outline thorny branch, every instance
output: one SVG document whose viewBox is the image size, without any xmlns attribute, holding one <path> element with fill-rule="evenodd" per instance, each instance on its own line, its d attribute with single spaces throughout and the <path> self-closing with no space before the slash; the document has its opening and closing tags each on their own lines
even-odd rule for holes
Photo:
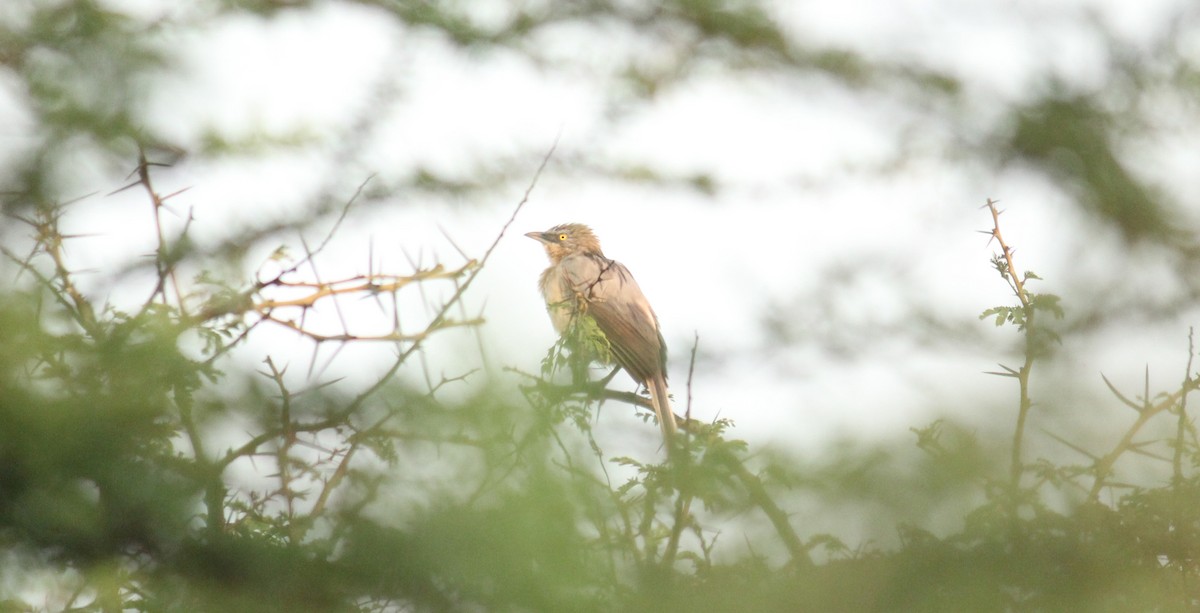
<svg viewBox="0 0 1200 613">
<path fill-rule="evenodd" d="M 999 217 L 1001 213 L 996 206 L 998 202 L 989 198 L 985 206 L 991 213 L 993 224 L 990 235 L 999 244 L 1003 266 L 997 266 L 1002 276 L 1010 285 L 1021 304 L 1024 315 L 1023 319 L 1025 340 L 1024 362 L 1015 375 L 1018 380 L 1020 389 L 1019 408 L 1011 452 L 1010 485 L 1014 493 L 1019 489 L 1023 469 L 1022 452 L 1024 432 L 1028 415 L 1032 406 L 1029 387 L 1030 375 L 1038 353 L 1036 344 L 1035 311 L 1029 296 L 1025 289 L 1024 278 L 1017 273 L 1013 257 L 1013 249 L 1006 243 L 1000 230 Z"/>
<path fill-rule="evenodd" d="M 351 420 L 368 397 L 381 388 L 432 333 L 449 328 L 480 325 L 482 317 L 449 318 L 450 309 L 458 305 L 529 198 L 556 147 L 549 148 L 509 219 L 482 257 L 451 269 L 440 264 L 401 275 L 376 272 L 330 280 L 318 275 L 314 259 L 327 245 L 363 189 L 363 184 L 346 203 L 329 233 L 312 249 L 304 242 L 304 257 L 242 291 L 212 294 L 199 308 L 185 310 L 184 301 L 195 298 L 181 289 L 176 268 L 187 254 L 191 214 L 179 233 L 169 238 L 161 213 L 171 195 L 161 196 L 152 180 L 153 163 L 140 151 L 134 181 L 112 193 L 142 186 L 151 202 L 157 242 L 154 258 L 155 284 L 140 312 L 144 313 L 155 303 L 165 306 L 181 328 L 204 327 L 219 320 L 236 323 L 229 329 L 241 328 L 240 333 L 216 347 L 207 363 L 230 350 L 261 323 L 272 323 L 294 331 L 316 342 L 386 341 L 406 344 L 389 370 L 365 392 L 319 417 L 300 418 L 291 411 L 292 394 L 283 382 L 283 371 L 268 359 L 269 377 L 275 381 L 280 395 L 277 420 L 264 422 L 247 440 L 209 459 L 190 395 L 176 395 L 178 427 L 190 445 L 191 466 L 180 468 L 203 483 L 210 532 L 215 535 L 227 529 L 231 501 L 222 477 L 228 467 L 241 459 L 269 458 L 276 464 L 279 487 L 265 496 L 252 496 L 238 507 L 242 512 L 264 512 L 271 498 L 281 502 L 286 519 L 293 524 L 304 511 L 298 505 L 304 481 L 317 485 L 317 495 L 307 512 L 310 520 L 325 511 L 336 489 L 352 471 L 351 461 L 368 440 L 408 440 L 476 447 L 487 443 L 464 434 L 406 432 L 386 425 L 391 411 L 373 423 L 356 427 Z M 380 334 L 361 334 L 349 329 L 343 316 L 341 332 L 327 333 L 308 324 L 307 314 L 328 301 L 349 296 L 374 297 L 437 281 L 453 281 L 456 289 L 420 330 L 401 331 L 397 312 L 392 331 Z M 34 249 L 23 258 L 0 246 L 4 255 L 37 280 L 92 339 L 105 334 L 89 299 L 77 288 L 63 252 L 66 236 L 57 227 L 64 205 L 36 208 L 30 218 L 16 217 L 34 230 Z M 322 432 L 351 432 L 344 444 L 323 452 L 317 441 Z M 306 459 L 291 456 L 296 444 L 319 450 L 320 454 Z M 47 257 L 53 267 L 43 274 L 32 261 L 39 256 Z M 312 276 L 300 278 L 304 266 L 311 268 Z M 415 397 L 408 399 L 417 404 L 434 400 Z M 303 538 L 302 532 L 289 534 L 292 539 Z M 332 471 L 317 470 L 331 464 Z"/>
<path fill-rule="evenodd" d="M 92 304 L 78 289 L 74 282 L 72 273 L 65 263 L 64 250 L 64 241 L 78 236 L 61 234 L 58 225 L 62 208 L 40 207 L 35 210 L 33 218 L 29 219 L 14 215 L 16 219 L 30 226 L 34 231 L 34 246 L 25 258 L 18 257 L 6 248 L 0 246 L 0 251 L 18 266 L 19 270 L 33 275 L 40 285 L 48 290 L 89 336 L 96 338 L 101 334 Z M 31 262 L 40 252 L 49 257 L 53 265 L 53 273 L 49 277 L 40 273 Z"/>
<path fill-rule="evenodd" d="M 1017 274 L 1013 256 L 1014 250 L 1005 241 L 1000 231 L 999 217 L 1003 211 L 998 210 L 997 206 L 998 202 L 989 198 L 985 206 L 991 214 L 993 222 L 993 227 L 989 233 L 998 243 L 1001 249 L 1001 256 L 1005 263 L 1007 274 L 1003 276 L 1009 283 L 1024 308 L 1029 309 L 1031 304 L 1024 287 L 1024 279 Z"/>
<path fill-rule="evenodd" d="M 1187 394 L 1183 393 L 1179 399 L 1178 416 L 1172 461 L 1172 468 L 1173 484 L 1180 487 L 1183 482 L 1183 474 L 1182 461 L 1184 453 L 1184 435 L 1188 428 L 1187 407 Z M 1194 328 L 1189 328 L 1188 339 L 1188 358 L 1186 362 L 1185 376 L 1180 388 L 1186 390 L 1195 385 L 1192 368 L 1195 354 Z"/>
<path fill-rule="evenodd" d="M 1173 477 L 1177 484 L 1182 481 L 1182 471 L 1183 437 L 1189 426 L 1186 416 L 1186 399 L 1188 394 L 1200 388 L 1200 380 L 1191 375 L 1192 355 L 1193 351 L 1192 332 L 1189 330 L 1189 356 L 1185 378 L 1179 389 L 1169 394 L 1162 395 L 1157 402 L 1151 402 L 1149 395 L 1149 372 L 1146 376 L 1146 391 L 1140 404 L 1132 401 L 1118 391 L 1107 378 L 1102 378 L 1111 391 L 1124 403 L 1137 411 L 1137 417 L 1111 451 L 1095 460 L 1091 470 L 1094 480 L 1088 494 L 1088 501 L 1097 501 L 1100 493 L 1105 487 L 1110 485 L 1109 478 L 1117 461 L 1127 452 L 1140 450 L 1144 443 L 1137 443 L 1134 439 L 1146 424 L 1155 417 L 1174 409 L 1178 411 L 1179 417 L 1174 445 L 1175 449 L 1171 461 L 1173 468 Z"/>
<path fill-rule="evenodd" d="M 164 231 L 161 214 L 166 200 L 186 190 L 186 188 L 164 197 L 160 196 L 153 186 L 150 173 L 150 167 L 163 165 L 147 161 L 144 150 L 139 143 L 137 175 L 139 184 L 143 187 L 151 201 L 156 231 L 157 245 L 155 256 L 155 264 L 157 272 L 156 286 L 143 307 L 144 312 L 157 294 L 163 304 L 168 304 L 168 298 L 166 294 L 166 284 L 169 279 L 176 296 L 177 304 L 182 316 L 186 317 L 186 306 L 174 266 L 182 254 L 172 253 Z M 189 212 L 188 218 L 179 235 L 180 244 L 186 236 L 193 218 Z"/>
<path fill-rule="evenodd" d="M 792 564 L 799 568 L 813 567 L 813 562 L 807 548 L 791 525 L 788 515 L 776 502 L 761 479 L 748 469 L 744 463 L 721 436 L 722 426 L 700 422 L 691 418 L 692 390 L 696 352 L 694 344 L 689 367 L 685 416 L 677 416 L 680 433 L 686 435 L 685 452 L 673 466 L 640 467 L 649 474 L 668 469 L 674 470 L 678 492 L 670 513 L 672 520 L 659 569 L 670 568 L 676 557 L 682 533 L 689 525 L 695 525 L 688 510 L 696 493 L 692 491 L 688 471 L 695 469 L 693 455 L 716 458 L 704 468 L 722 470 L 741 484 L 750 503 L 764 512 L 790 554 Z M 635 393 L 614 391 L 606 388 L 609 377 L 597 382 L 585 381 L 560 385 L 549 382 L 541 377 L 507 368 L 530 380 L 530 384 L 521 388 L 529 399 L 538 398 L 541 403 L 552 406 L 569 401 L 579 401 L 587 404 L 612 400 L 652 410 L 651 401 Z M 623 515 L 629 539 L 635 539 L 634 535 L 642 535 L 644 539 L 640 564 L 644 566 L 655 558 L 655 539 L 649 538 L 654 522 L 660 485 L 648 476 L 643 480 L 644 494 L 641 517 L 635 528 L 633 518 Z M 702 538 L 700 545 L 703 550 L 705 546 Z"/>
<path fill-rule="evenodd" d="M 385 372 L 367 389 L 340 407 L 327 411 L 325 418 L 306 422 L 291 422 L 278 429 L 268 429 L 226 453 L 216 464 L 222 469 L 240 458 L 257 456 L 260 448 L 281 436 L 294 437 L 302 433 L 311 434 L 345 428 L 353 430 L 347 445 L 333 453 L 328 460 L 338 459 L 333 472 L 323 480 L 318 496 L 309 512 L 311 518 L 325 511 L 335 487 L 344 481 L 350 471 L 350 462 L 367 438 L 372 436 L 398 440 L 415 440 L 477 447 L 481 442 L 462 435 L 430 435 L 399 431 L 386 425 L 393 415 L 387 414 L 365 427 L 354 427 L 350 420 L 371 396 L 384 387 L 433 332 L 455 326 L 474 326 L 483 322 L 479 317 L 461 321 L 452 320 L 447 315 L 463 296 L 483 268 L 505 233 L 527 201 L 555 150 L 552 146 L 542 160 L 523 196 L 499 234 L 481 258 L 449 270 L 439 265 L 407 275 L 387 275 L 376 273 L 331 281 L 292 281 L 289 277 L 299 270 L 301 263 L 297 263 L 269 279 L 258 283 L 240 298 L 213 305 L 199 316 L 203 320 L 229 315 L 258 314 L 262 319 L 293 330 L 317 342 L 387 341 L 408 343 Z M 400 330 L 398 312 L 393 319 L 394 330 L 386 334 L 362 335 L 345 330 L 337 335 L 317 332 L 304 324 L 303 315 L 322 301 L 348 295 L 375 296 L 395 293 L 408 286 L 434 280 L 452 280 L 457 286 L 452 296 L 441 304 L 437 312 L 419 332 L 404 333 Z M 275 290 L 302 292 L 298 297 L 264 297 L 265 293 Z M 306 250 L 304 262 L 308 262 L 329 243 L 327 237 L 315 250 Z M 300 308 L 301 318 L 281 316 Z M 431 398 L 411 397 L 410 402 L 433 402 Z"/>
</svg>

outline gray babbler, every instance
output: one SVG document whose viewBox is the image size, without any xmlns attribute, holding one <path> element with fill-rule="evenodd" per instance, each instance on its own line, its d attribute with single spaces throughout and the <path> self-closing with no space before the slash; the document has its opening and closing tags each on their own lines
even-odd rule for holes
<svg viewBox="0 0 1200 613">
<path fill-rule="evenodd" d="M 620 263 L 605 256 L 594 233 L 586 225 L 571 223 L 556 226 L 544 232 L 530 232 L 525 235 L 544 244 L 551 264 L 541 275 L 540 286 L 554 327 L 561 335 L 568 330 L 574 318 L 584 315 L 590 316 L 607 338 L 613 359 L 638 382 L 646 386 L 668 450 L 677 425 L 667 397 L 666 348 L 655 313 L 628 269 Z"/>
</svg>

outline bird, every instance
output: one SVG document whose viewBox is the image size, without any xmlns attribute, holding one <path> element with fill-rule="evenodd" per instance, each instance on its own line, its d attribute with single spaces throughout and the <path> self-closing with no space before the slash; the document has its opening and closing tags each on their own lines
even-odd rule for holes
<svg viewBox="0 0 1200 613">
<path fill-rule="evenodd" d="M 551 264 L 541 275 L 539 284 L 554 328 L 560 335 L 567 332 L 575 319 L 583 315 L 590 316 L 607 338 L 612 358 L 634 379 L 649 390 L 652 405 L 669 454 L 676 427 L 675 417 L 670 406 L 666 367 L 667 351 L 656 314 L 630 272 L 624 265 L 605 256 L 594 232 L 586 224 L 568 223 L 555 226 L 543 232 L 529 232 L 524 235 L 543 244 Z"/>
</svg>

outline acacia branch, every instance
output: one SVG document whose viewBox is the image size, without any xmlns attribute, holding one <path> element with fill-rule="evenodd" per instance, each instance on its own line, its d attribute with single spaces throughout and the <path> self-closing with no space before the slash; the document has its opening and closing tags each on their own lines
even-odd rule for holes
<svg viewBox="0 0 1200 613">
<path fill-rule="evenodd" d="M 442 324 L 450 310 L 463 296 L 483 269 L 501 240 L 529 199 L 543 172 L 557 147 L 557 138 L 544 156 L 535 172 L 522 197 L 515 207 L 509 219 L 502 227 L 498 235 L 479 261 L 477 265 L 470 269 L 465 281 L 458 287 L 453 295 L 441 307 L 427 328 L 434 329 Z M 417 339 L 395 359 L 391 367 L 380 377 L 378 381 L 353 399 L 347 408 L 346 412 L 353 412 L 369 398 L 383 388 L 412 354 L 421 347 L 424 337 Z"/>
<path fill-rule="evenodd" d="M 269 314 L 263 319 L 297 332 L 317 342 L 383 341 L 390 342 L 417 342 L 423 340 L 436 331 L 457 327 L 469 327 L 484 324 L 484 319 L 478 318 L 464 321 L 450 320 L 444 320 L 436 327 L 431 326 L 420 332 L 407 334 L 396 331 L 384 334 L 364 335 L 348 333 L 334 334 L 324 334 L 313 331 L 291 320 L 278 318 Z"/>
<path fill-rule="evenodd" d="M 55 209 L 38 208 L 32 220 L 14 215 L 13 217 L 32 227 L 35 232 L 35 245 L 27 258 L 20 258 L 1 246 L 0 251 L 22 269 L 33 275 L 41 285 L 49 289 L 56 299 L 87 334 L 93 338 L 99 338 L 101 332 L 91 303 L 78 289 L 73 280 L 72 274 L 66 265 L 63 250 L 65 239 L 77 237 L 73 235 L 63 235 L 58 228 L 59 211 Z M 32 261 L 39 251 L 47 255 L 53 264 L 54 270 L 51 276 L 40 274 L 34 267 Z"/>
<path fill-rule="evenodd" d="M 1175 447 L 1172 460 L 1173 472 L 1173 482 L 1177 489 L 1183 485 L 1183 476 L 1182 459 L 1184 451 L 1184 436 L 1187 429 L 1187 392 L 1181 395 L 1179 403 L 1179 414 L 1176 429 Z M 1192 372 L 1193 358 L 1195 353 L 1194 338 L 1194 328 L 1190 327 L 1188 337 L 1188 357 L 1185 369 L 1185 376 L 1181 388 L 1185 390 L 1193 383 Z"/>
<path fill-rule="evenodd" d="M 165 200 L 187 190 L 179 190 L 165 197 L 160 196 L 153 186 L 150 171 L 150 166 L 167 166 L 164 164 L 148 161 L 143 148 L 139 142 L 138 151 L 138 165 L 134 172 L 138 176 L 137 182 L 115 191 L 120 191 L 134 185 L 141 185 L 151 201 L 156 234 L 157 245 L 154 259 L 157 276 L 155 287 L 140 310 L 145 313 L 157 295 L 163 304 L 168 304 L 166 285 L 169 280 L 175 293 L 181 315 L 186 318 L 186 311 L 174 264 L 178 259 L 177 254 L 170 253 L 170 247 L 163 227 L 161 211 L 165 206 Z M 192 221 L 190 212 L 180 236 L 180 243 L 186 235 Z"/>
<path fill-rule="evenodd" d="M 1188 376 L 1178 390 L 1166 396 L 1156 403 L 1150 403 L 1148 397 L 1144 407 L 1139 413 L 1137 418 L 1110 452 L 1099 458 L 1093 465 L 1095 480 L 1089 492 L 1088 499 L 1093 502 L 1098 500 L 1100 491 L 1107 485 L 1111 485 L 1107 478 L 1112 472 L 1113 466 L 1126 451 L 1140 451 L 1133 439 L 1146 423 L 1156 416 L 1169 410 L 1179 404 L 1182 409 L 1187 394 L 1200 388 L 1200 379 Z"/>
<path fill-rule="evenodd" d="M 985 206 L 989 209 L 993 222 L 993 227 L 990 233 L 999 244 L 1007 269 L 1006 277 L 1012 284 L 1015 293 L 1024 308 L 1028 310 L 1031 306 L 1030 301 L 1024 287 L 1024 279 L 1017 274 L 1012 250 L 1004 240 L 1000 230 L 999 217 L 1002 212 L 996 206 L 999 202 L 989 198 Z"/>
<path fill-rule="evenodd" d="M 775 502 L 770 496 L 761 480 L 747 469 L 739 459 L 729 454 L 725 459 L 725 464 L 745 487 L 752 502 L 761 509 L 768 518 L 791 555 L 793 563 L 800 567 L 812 567 L 814 564 L 806 548 L 791 525 L 787 515 Z"/>
<path fill-rule="evenodd" d="M 1024 362 L 1016 374 L 1020 387 L 1019 408 L 1011 452 L 1010 481 L 1014 494 L 1019 487 L 1023 470 L 1022 451 L 1026 423 L 1032 404 L 1029 392 L 1029 379 L 1037 354 L 1037 342 L 1035 338 L 1035 313 L 1029 296 L 1024 287 L 1024 280 L 1017 274 L 1012 249 L 1005 241 L 1001 232 L 999 221 L 1000 212 L 996 206 L 997 202 L 989 198 L 985 206 L 992 215 L 993 227 L 990 233 L 999 245 L 1007 271 L 1002 271 L 1003 276 L 1011 285 L 1020 303 L 1024 318 L 1025 351 Z"/>
</svg>

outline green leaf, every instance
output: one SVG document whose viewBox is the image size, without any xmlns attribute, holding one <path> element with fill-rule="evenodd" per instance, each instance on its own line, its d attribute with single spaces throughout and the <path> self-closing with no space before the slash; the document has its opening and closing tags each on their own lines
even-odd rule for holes
<svg viewBox="0 0 1200 613">
<path fill-rule="evenodd" d="M 1013 307 L 1005 306 L 998 306 L 986 310 L 980 314 L 979 319 L 982 320 L 995 315 L 995 325 L 998 327 L 1002 325 L 1007 321 L 1012 321 L 1013 314 L 1012 316 Z"/>
<path fill-rule="evenodd" d="M 1052 294 L 1030 294 L 1030 304 L 1034 309 L 1049 312 L 1054 315 L 1056 319 L 1061 319 L 1066 315 L 1060 304 L 1061 300 L 1059 296 Z"/>
</svg>

